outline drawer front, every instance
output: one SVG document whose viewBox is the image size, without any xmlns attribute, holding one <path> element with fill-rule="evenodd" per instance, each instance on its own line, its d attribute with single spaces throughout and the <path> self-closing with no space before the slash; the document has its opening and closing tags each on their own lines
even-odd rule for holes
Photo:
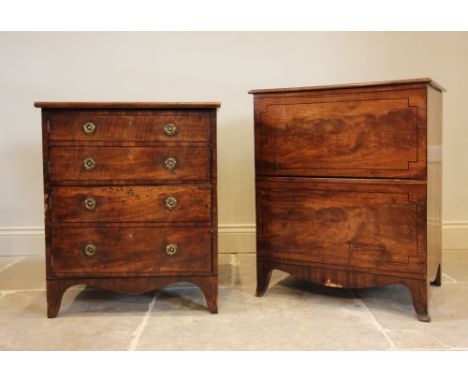
<svg viewBox="0 0 468 382">
<path fill-rule="evenodd" d="M 259 107 L 256 116 L 257 142 L 257 175 L 286 176 L 374 177 L 391 178 L 425 178 L 426 148 L 426 112 L 424 91 L 414 90 L 405 92 L 370 93 L 362 95 L 346 95 L 309 98 L 283 98 L 272 100 L 270 105 L 267 101 Z"/>
<path fill-rule="evenodd" d="M 111 275 L 115 273 L 122 275 L 127 274 L 147 275 L 156 274 L 181 274 L 189 272 L 207 273 L 211 271 L 211 233 L 209 227 L 166 227 L 162 228 L 148 227 L 105 227 L 101 226 L 80 228 L 72 227 L 52 227 L 52 235 L 50 265 L 53 275 L 60 276 L 74 275 L 93 276 Z"/>
<path fill-rule="evenodd" d="M 208 180 L 210 176 L 210 152 L 208 147 L 187 147 L 172 147 L 51 147 L 49 152 L 50 166 L 50 177 L 52 181 L 80 181 L 85 180 L 89 181 L 134 180 L 164 181 L 177 180 Z"/>
<path fill-rule="evenodd" d="M 160 141 L 165 142 L 208 142 L 210 138 L 210 112 L 206 111 L 132 111 L 125 112 L 119 111 L 92 111 L 82 112 L 52 111 L 49 117 L 49 136 L 51 143 L 59 141 L 74 141 L 95 142 L 117 141 L 150 142 Z"/>
<path fill-rule="evenodd" d="M 53 222 L 159 222 L 184 221 L 210 221 L 211 211 L 211 189 L 209 185 L 194 186 L 189 185 L 185 186 L 135 186 L 95 187 L 54 187 L 51 192 L 50 213 Z"/>
<path fill-rule="evenodd" d="M 280 262 L 320 264 L 326 264 L 377 271 L 395 271 L 411 273 L 425 273 L 425 193 L 424 186 L 413 186 L 409 188 L 405 186 L 379 186 L 352 184 L 328 184 L 322 183 L 294 185 L 290 187 L 273 186 L 258 189 L 258 211 L 259 221 L 258 254 Z"/>
</svg>

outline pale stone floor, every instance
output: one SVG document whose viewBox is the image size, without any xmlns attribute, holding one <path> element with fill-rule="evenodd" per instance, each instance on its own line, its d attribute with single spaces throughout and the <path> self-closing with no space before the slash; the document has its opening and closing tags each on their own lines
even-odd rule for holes
<svg viewBox="0 0 468 382">
<path fill-rule="evenodd" d="M 59 316 L 54 319 L 46 319 L 45 274 L 44 261 L 40 256 L 22 257 L 0 257 L 0 350 L 396 350 L 411 349 L 468 350 L 468 251 L 445 251 L 443 258 L 443 286 L 430 288 L 430 300 L 431 324 L 417 321 L 412 306 L 409 291 L 401 285 L 355 291 L 325 288 L 303 281 L 275 270 L 270 287 L 264 297 L 255 297 L 255 256 L 251 254 L 219 255 L 219 313 L 214 315 L 207 312 L 201 292 L 189 284 L 180 284 L 140 296 L 129 296 L 78 286 L 69 289 L 65 294 Z"/>
</svg>

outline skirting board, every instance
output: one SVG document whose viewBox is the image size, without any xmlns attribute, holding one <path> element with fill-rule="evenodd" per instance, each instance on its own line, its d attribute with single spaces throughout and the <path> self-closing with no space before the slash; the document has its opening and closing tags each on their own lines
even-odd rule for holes
<svg viewBox="0 0 468 382">
<path fill-rule="evenodd" d="M 44 241 L 44 229 L 41 227 L 0 227 L 0 256 L 16 256 L 43 255 L 45 246 Z M 220 253 L 255 253 L 255 224 L 223 224 L 219 226 L 219 240 L 218 247 Z M 468 221 L 448 221 L 443 224 L 443 248 L 446 250 L 460 250 L 468 249 Z"/>
<path fill-rule="evenodd" d="M 0 227 L 0 256 L 20 256 L 43 255 L 45 246 L 44 233 L 44 227 Z M 218 248 L 220 253 L 251 253 L 255 252 L 255 224 L 225 224 L 219 226 L 219 239 Z"/>
<path fill-rule="evenodd" d="M 255 224 L 225 224 L 223 225 L 219 225 L 218 230 L 218 249 L 220 253 L 255 253 L 256 249 L 256 229 Z"/>
<path fill-rule="evenodd" d="M 0 227 L 0 256 L 18 256 L 39 255 L 43 255 L 45 250 L 44 227 Z"/>
<path fill-rule="evenodd" d="M 468 249 L 468 221 L 447 221 L 442 224 L 443 230 L 443 250 L 464 250 Z"/>
</svg>

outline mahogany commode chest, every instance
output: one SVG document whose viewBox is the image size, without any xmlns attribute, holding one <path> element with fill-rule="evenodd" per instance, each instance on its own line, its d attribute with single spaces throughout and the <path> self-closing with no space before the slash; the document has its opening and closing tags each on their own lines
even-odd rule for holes
<svg viewBox="0 0 468 382">
<path fill-rule="evenodd" d="M 196 284 L 204 293 L 209 311 L 217 313 L 217 209 L 216 116 L 219 103 L 62 103 L 38 102 L 34 106 L 42 108 L 43 152 L 45 207 L 46 263 L 48 317 L 57 316 L 63 294 L 68 287 L 77 284 L 84 284 L 123 293 L 141 294 L 175 282 L 187 281 Z"/>
<path fill-rule="evenodd" d="M 443 88 L 428 78 L 414 80 L 301 88 L 253 90 L 254 97 L 257 236 L 257 295 L 262 296 L 267 289 L 272 270 L 278 269 L 326 286 L 342 288 L 359 288 L 402 283 L 410 289 L 418 319 L 428 322 L 428 282 L 441 285 L 441 268 L 442 94 Z"/>
</svg>

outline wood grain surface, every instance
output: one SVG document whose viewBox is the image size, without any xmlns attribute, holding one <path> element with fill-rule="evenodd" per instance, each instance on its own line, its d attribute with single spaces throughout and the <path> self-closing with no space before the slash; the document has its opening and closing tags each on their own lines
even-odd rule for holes
<svg viewBox="0 0 468 382">
<path fill-rule="evenodd" d="M 418 319 L 426 322 L 430 320 L 428 309 L 428 284 L 441 285 L 441 243 L 442 159 L 428 158 L 428 150 L 439 152 L 442 146 L 442 87 L 428 78 L 410 80 L 342 85 L 259 90 L 251 91 L 254 97 L 257 243 L 257 296 L 266 293 L 273 269 L 278 269 L 326 286 L 338 288 L 362 288 L 401 283 L 409 287 Z"/>
<path fill-rule="evenodd" d="M 258 144 L 257 175 L 292 176 L 330 176 L 408 178 L 424 179 L 426 175 L 426 139 L 419 139 L 425 136 L 426 127 L 425 94 L 422 90 L 388 92 L 385 96 L 375 93 L 351 97 L 349 95 L 324 98 L 305 98 L 265 104 L 257 116 Z"/>
<path fill-rule="evenodd" d="M 204 294 L 209 312 L 217 313 L 218 280 L 217 273 L 217 203 L 216 116 L 219 103 L 40 103 L 35 105 L 42 108 L 42 120 L 47 293 L 48 317 L 57 317 L 63 294 L 71 285 L 84 284 L 123 293 L 136 294 L 145 293 L 175 282 L 190 282 L 198 286 Z M 166 124 L 176 126 L 176 132 L 167 134 Z M 89 122 L 95 127 L 86 134 L 83 125 Z M 168 254 L 167 245 L 173 245 L 178 248 L 174 254 Z M 168 168 L 167 161 L 170 157 L 176 161 L 174 168 Z M 176 207 L 168 208 L 168 198 L 172 198 Z M 84 249 L 96 248 L 91 254 Z"/>
<path fill-rule="evenodd" d="M 187 274 L 200 273 L 209 274 L 211 270 L 211 231 L 209 227 L 166 227 L 160 228 L 131 226 L 109 227 L 102 224 L 98 226 L 78 227 L 55 226 L 52 230 L 52 276 L 92 276 L 141 275 Z M 86 256 L 83 251 L 86 244 L 94 244 L 97 249 L 96 254 L 92 256 Z M 170 243 L 178 246 L 178 252 L 172 256 L 166 255 L 166 247 Z"/>
<path fill-rule="evenodd" d="M 50 165 L 50 176 L 52 181 L 89 181 L 94 180 L 98 181 L 109 180 L 156 180 L 160 181 L 183 180 L 203 180 L 208 181 L 210 177 L 210 153 L 208 147 L 51 147 L 49 155 Z M 92 158 L 95 162 L 95 168 L 91 170 L 85 170 L 84 161 L 88 158 Z M 168 169 L 165 162 L 170 158 L 176 159 L 176 167 L 172 170 Z"/>
<path fill-rule="evenodd" d="M 195 111 L 182 111 L 178 110 L 158 111 L 120 111 L 116 110 L 106 111 L 99 110 L 91 111 L 68 111 L 58 110 L 49 113 L 49 124 L 51 145 L 59 141 L 108 142 L 119 141 L 148 143 L 149 142 L 208 142 L 210 138 L 210 114 L 209 110 Z M 95 129 L 93 133 L 87 135 L 83 130 L 83 126 L 87 123 L 94 123 Z M 175 135 L 168 135 L 163 128 L 169 124 L 173 124 L 176 129 Z"/>
<path fill-rule="evenodd" d="M 150 186 L 118 186 L 96 187 L 89 186 L 83 187 L 55 187 L 51 193 L 51 221 L 56 222 L 159 222 L 184 221 L 186 222 L 211 221 L 211 190 L 208 184 L 194 186 L 190 185 Z M 166 202 L 167 198 L 175 198 L 176 206 L 172 208 L 167 207 Z M 86 208 L 85 201 L 90 198 L 95 201 L 95 206 L 91 209 Z"/>
<path fill-rule="evenodd" d="M 418 244 L 424 243 L 425 215 L 425 185 L 408 187 L 403 185 L 390 187 L 377 184 L 366 187 L 350 182 L 340 185 L 327 183 L 327 179 L 321 183 L 304 183 L 287 186 L 273 183 L 265 184 L 258 187 L 258 194 L 261 199 L 261 210 L 262 224 L 259 231 L 258 246 L 258 256 L 280 261 L 286 258 L 289 262 L 337 265 L 343 265 L 350 269 L 357 268 L 380 273 L 399 271 L 407 273 L 420 273 L 425 271 L 425 247 Z"/>
<path fill-rule="evenodd" d="M 396 86 L 420 85 L 425 86 L 427 85 L 439 91 L 446 91 L 446 89 L 430 78 L 420 78 L 416 79 L 409 79 L 385 81 L 365 82 L 361 83 L 337 84 L 313 86 L 285 88 L 263 89 L 257 89 L 249 91 L 249 94 L 258 94 L 256 95 L 278 93 L 282 95 L 286 93 L 295 92 L 325 91 L 327 90 L 338 91 L 345 89 L 367 88 L 398 87 Z"/>
<path fill-rule="evenodd" d="M 217 102 L 67 102 L 39 101 L 34 103 L 34 107 L 45 109 L 99 109 L 103 110 L 110 109 L 112 110 L 117 109 L 124 110 L 128 109 L 132 110 L 139 109 L 210 109 L 216 109 L 221 107 L 221 103 Z"/>
</svg>

